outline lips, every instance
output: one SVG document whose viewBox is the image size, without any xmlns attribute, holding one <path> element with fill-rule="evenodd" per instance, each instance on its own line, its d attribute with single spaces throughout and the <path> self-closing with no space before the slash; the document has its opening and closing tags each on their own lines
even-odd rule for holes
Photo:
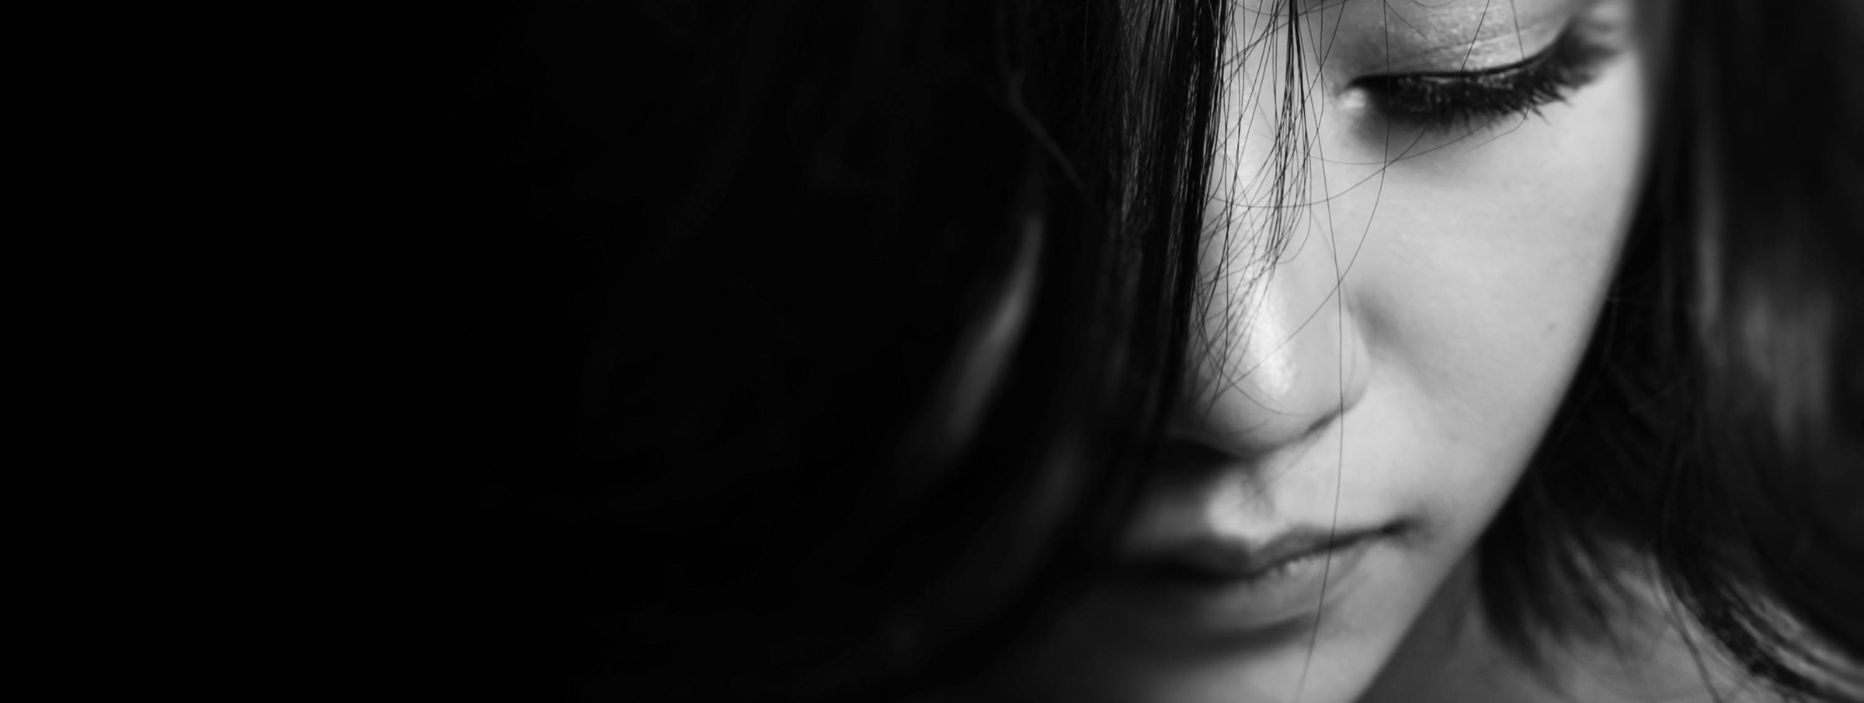
<svg viewBox="0 0 1864 703">
<path fill-rule="evenodd" d="M 1296 561 L 1342 551 L 1366 541 L 1390 535 L 1394 528 L 1386 526 L 1354 529 L 1337 529 L 1301 526 L 1283 531 L 1268 539 L 1254 542 L 1244 539 L 1208 533 L 1192 535 L 1149 550 L 1134 560 L 1158 567 L 1181 572 L 1201 574 L 1212 580 L 1259 580 Z"/>
<path fill-rule="evenodd" d="M 1403 522 L 1379 525 L 1330 528 L 1303 524 L 1278 531 L 1267 539 L 1252 540 L 1205 530 L 1168 536 L 1127 554 L 1121 564 L 1123 590 L 1135 606 L 1164 618 L 1163 625 L 1182 634 L 1202 631 L 1214 634 L 1282 630 L 1290 623 L 1305 621 L 1347 597 L 1364 576 L 1364 562 L 1379 546 L 1393 544 L 1406 528 Z"/>
</svg>

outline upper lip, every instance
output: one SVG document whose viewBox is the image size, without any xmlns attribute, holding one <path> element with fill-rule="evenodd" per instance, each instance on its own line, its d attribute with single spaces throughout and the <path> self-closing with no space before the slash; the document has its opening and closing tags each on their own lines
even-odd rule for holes
<svg viewBox="0 0 1864 703">
<path fill-rule="evenodd" d="M 1392 526 L 1341 528 L 1302 525 L 1286 529 L 1266 539 L 1251 540 L 1237 536 L 1204 533 L 1188 536 L 1145 550 L 1137 557 L 1137 561 L 1192 569 L 1213 576 L 1243 579 L 1259 577 L 1287 563 L 1301 558 L 1347 547 L 1362 541 L 1391 534 L 1396 528 Z"/>
</svg>

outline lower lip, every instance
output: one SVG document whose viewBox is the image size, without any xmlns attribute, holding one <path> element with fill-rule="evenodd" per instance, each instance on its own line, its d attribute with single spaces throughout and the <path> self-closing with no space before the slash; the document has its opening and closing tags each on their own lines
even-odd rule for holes
<svg viewBox="0 0 1864 703">
<path fill-rule="evenodd" d="M 1145 609 L 1164 615 L 1174 629 L 1212 634 L 1264 633 L 1283 630 L 1304 631 L 1316 617 L 1335 607 L 1363 582 L 1365 558 L 1377 547 L 1391 543 L 1392 532 L 1384 531 L 1369 534 L 1281 565 L 1279 573 L 1271 573 L 1259 579 L 1206 585 L 1151 585 L 1132 595 L 1143 598 Z"/>
</svg>

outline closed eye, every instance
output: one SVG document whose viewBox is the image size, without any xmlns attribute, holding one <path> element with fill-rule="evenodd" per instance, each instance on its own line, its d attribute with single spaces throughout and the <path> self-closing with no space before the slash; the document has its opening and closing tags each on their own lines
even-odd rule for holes
<svg viewBox="0 0 1864 703">
<path fill-rule="evenodd" d="M 1575 89 L 1589 83 L 1612 52 L 1570 26 L 1545 49 L 1518 62 L 1472 71 L 1426 72 L 1366 75 L 1354 80 L 1351 86 L 1366 92 L 1382 116 L 1387 119 L 1432 129 L 1447 129 L 1474 120 L 1484 120 L 1537 113 L 1542 106 L 1564 99 Z"/>
</svg>

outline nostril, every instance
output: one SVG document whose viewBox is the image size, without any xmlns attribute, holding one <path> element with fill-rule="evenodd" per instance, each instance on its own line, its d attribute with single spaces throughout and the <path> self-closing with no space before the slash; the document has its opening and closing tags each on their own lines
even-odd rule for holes
<svg viewBox="0 0 1864 703">
<path fill-rule="evenodd" d="M 1174 455 L 1181 463 L 1210 462 L 1213 456 L 1249 460 L 1306 443 L 1309 438 L 1324 433 L 1350 406 L 1334 403 L 1302 411 L 1271 410 L 1248 400 L 1238 400 L 1234 394 L 1224 394 L 1217 403 L 1201 409 L 1187 408 L 1180 412 L 1169 436 L 1173 441 L 1201 449 L 1176 449 Z"/>
<path fill-rule="evenodd" d="M 1192 476 L 1219 471 L 1237 459 L 1234 454 L 1223 449 L 1220 442 L 1215 442 L 1192 428 L 1175 426 L 1168 430 L 1165 442 L 1160 446 L 1155 463 L 1161 474 L 1172 476 Z"/>
</svg>

